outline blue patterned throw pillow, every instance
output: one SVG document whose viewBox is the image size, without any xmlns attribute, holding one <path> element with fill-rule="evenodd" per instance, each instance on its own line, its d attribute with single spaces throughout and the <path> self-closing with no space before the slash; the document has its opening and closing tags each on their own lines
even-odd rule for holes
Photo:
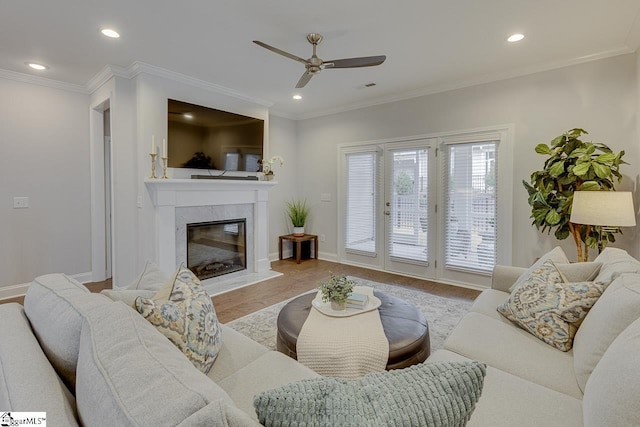
<svg viewBox="0 0 640 427">
<path fill-rule="evenodd" d="M 206 374 L 212 366 L 219 352 L 221 345 L 221 331 L 215 310 L 211 299 L 197 277 L 188 268 L 181 268 L 170 282 L 152 299 L 138 297 L 135 302 L 136 308 L 141 315 L 153 325 L 186 355 L 196 368 Z M 168 299 L 165 299 L 168 292 Z"/>
<path fill-rule="evenodd" d="M 573 339 L 580 324 L 590 309 L 602 294 L 604 287 L 601 283 L 591 282 L 585 282 L 565 283 L 553 262 L 548 260 L 535 270 L 523 281 L 516 285 L 507 301 L 497 307 L 498 312 L 522 328 L 546 343 L 562 351 L 569 351 L 572 347 Z"/>
</svg>

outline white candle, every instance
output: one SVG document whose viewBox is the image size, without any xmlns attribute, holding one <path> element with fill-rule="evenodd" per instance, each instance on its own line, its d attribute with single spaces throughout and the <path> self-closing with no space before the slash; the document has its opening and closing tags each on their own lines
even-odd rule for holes
<svg viewBox="0 0 640 427">
<path fill-rule="evenodd" d="M 166 139 L 163 138 L 163 158 L 168 158 L 167 153 L 167 144 Z"/>
<path fill-rule="evenodd" d="M 156 154 L 155 136 L 153 135 L 152 134 L 152 139 L 151 150 L 150 154 Z"/>
</svg>

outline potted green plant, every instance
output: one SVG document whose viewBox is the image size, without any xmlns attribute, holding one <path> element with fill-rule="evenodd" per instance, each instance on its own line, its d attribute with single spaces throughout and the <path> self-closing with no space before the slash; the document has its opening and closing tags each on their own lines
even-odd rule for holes
<svg viewBox="0 0 640 427">
<path fill-rule="evenodd" d="M 555 237 L 560 240 L 572 235 L 577 247 L 578 261 L 588 261 L 588 249 L 596 247 L 601 233 L 603 243 L 616 241 L 614 234 L 622 231 L 618 228 L 605 228 L 571 223 L 570 218 L 574 192 L 578 190 L 585 191 L 607 191 L 614 190 L 614 178 L 619 182 L 623 179 L 619 171 L 620 164 L 627 164 L 622 159 L 625 151 L 615 154 L 607 145 L 600 143 L 584 142 L 579 138 L 584 134 L 588 134 L 585 130 L 575 128 L 553 139 L 550 144 L 540 144 L 535 147 L 536 153 L 548 156 L 543 170 L 532 172 L 529 183 L 523 180 L 523 184 L 529 195 L 528 202 L 532 209 L 533 224 L 540 230 L 550 232 L 554 230 Z"/>
<path fill-rule="evenodd" d="M 357 284 L 354 280 L 348 279 L 343 275 L 337 276 L 330 272 L 330 278 L 328 281 L 320 282 L 318 288 L 321 293 L 323 302 L 330 302 L 332 310 L 344 310 L 349 296 L 352 292 L 355 285 Z"/>
<path fill-rule="evenodd" d="M 304 227 L 311 208 L 307 207 L 306 199 L 301 201 L 299 200 L 293 200 L 287 203 L 287 214 L 292 223 L 294 228 L 293 233 L 294 236 L 304 236 L 305 232 Z"/>
</svg>

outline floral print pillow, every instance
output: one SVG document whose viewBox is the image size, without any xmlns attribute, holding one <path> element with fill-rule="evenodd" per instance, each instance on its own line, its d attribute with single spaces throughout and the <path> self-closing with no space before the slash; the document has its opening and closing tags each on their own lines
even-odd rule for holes
<svg viewBox="0 0 640 427">
<path fill-rule="evenodd" d="M 211 299 L 197 277 L 188 268 L 181 268 L 170 282 L 152 299 L 138 297 L 135 302 L 135 306 L 139 313 L 154 326 L 185 354 L 188 359 L 202 372 L 206 374 L 211 368 L 219 352 L 222 343 L 220 325 Z M 168 289 L 170 289 L 168 300 L 164 298 Z"/>
<path fill-rule="evenodd" d="M 497 307 L 498 312 L 522 328 L 546 343 L 562 351 L 569 351 L 572 347 L 573 339 L 580 324 L 605 289 L 601 283 L 589 282 L 565 283 L 553 262 L 549 260 L 530 273 L 527 279 L 518 284 L 513 290 L 507 301 Z"/>
</svg>

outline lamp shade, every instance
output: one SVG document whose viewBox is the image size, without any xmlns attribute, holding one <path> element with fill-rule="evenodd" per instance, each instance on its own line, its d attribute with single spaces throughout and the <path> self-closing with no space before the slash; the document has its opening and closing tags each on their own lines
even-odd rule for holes
<svg viewBox="0 0 640 427">
<path fill-rule="evenodd" d="M 634 206 L 631 192 L 609 191 L 575 191 L 573 197 L 572 212 L 570 217 L 570 221 L 577 224 L 603 226 L 615 227 L 632 226 L 636 225 Z"/>
</svg>

